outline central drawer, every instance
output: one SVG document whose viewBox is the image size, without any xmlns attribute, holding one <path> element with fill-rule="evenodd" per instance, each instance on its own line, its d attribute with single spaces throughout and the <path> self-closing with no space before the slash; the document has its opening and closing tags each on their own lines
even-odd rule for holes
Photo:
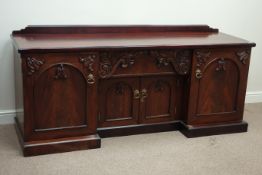
<svg viewBox="0 0 262 175">
<path fill-rule="evenodd" d="M 160 50 L 156 50 L 134 51 L 112 51 L 104 52 L 100 53 L 99 70 L 99 74 L 101 78 L 116 77 L 149 75 L 162 74 L 186 74 L 190 71 L 192 52 L 189 50 L 174 50 L 162 49 Z"/>
</svg>

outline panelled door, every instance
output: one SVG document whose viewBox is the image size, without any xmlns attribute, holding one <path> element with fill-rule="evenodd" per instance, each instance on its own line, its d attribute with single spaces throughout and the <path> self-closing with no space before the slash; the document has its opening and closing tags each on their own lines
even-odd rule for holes
<svg viewBox="0 0 262 175">
<path fill-rule="evenodd" d="M 101 127 L 113 126 L 118 125 L 125 125 L 136 124 L 138 120 L 139 100 L 138 101 L 139 95 L 139 78 L 117 78 L 115 79 L 109 79 L 111 80 L 106 79 L 101 81 L 99 87 L 98 94 L 99 92 L 99 115 L 98 113 L 99 125 Z"/>
<path fill-rule="evenodd" d="M 99 112 L 98 116 L 99 120 L 99 127 L 103 127 L 116 126 L 136 124 L 141 123 L 145 123 L 162 122 L 167 121 L 174 120 L 176 111 L 176 95 L 175 91 L 176 85 L 176 78 L 173 76 L 155 76 L 153 77 L 121 78 L 105 79 L 100 82 L 98 93 L 99 91 Z"/>
<path fill-rule="evenodd" d="M 192 66 L 191 85 L 188 118 L 188 124 L 193 125 L 203 125 L 213 123 L 237 122 L 242 120 L 245 93 L 246 91 L 246 85 L 250 53 L 250 49 L 240 48 L 228 48 L 226 49 L 212 49 L 196 50 L 194 54 Z"/>
<path fill-rule="evenodd" d="M 143 123 L 161 122 L 166 121 L 173 120 L 175 116 L 176 108 L 176 104 L 175 106 L 176 100 L 175 89 L 176 85 L 174 76 L 154 76 L 156 77 L 142 78 L 141 79 L 141 86 L 140 91 L 141 95 L 140 100 L 140 122 Z"/>
<path fill-rule="evenodd" d="M 64 137 L 71 137 L 80 135 L 93 134 L 96 132 L 96 126 L 97 122 L 96 117 L 96 113 L 97 109 L 95 104 L 97 97 L 97 82 L 94 73 L 97 69 L 96 53 L 67 54 L 61 53 L 49 53 L 47 54 L 28 55 L 24 59 L 24 80 L 25 82 L 24 89 L 26 89 L 25 111 L 27 119 L 29 122 L 25 123 L 25 129 L 26 140 L 49 139 L 54 139 Z M 85 60 L 89 61 L 90 64 L 85 65 Z"/>
</svg>

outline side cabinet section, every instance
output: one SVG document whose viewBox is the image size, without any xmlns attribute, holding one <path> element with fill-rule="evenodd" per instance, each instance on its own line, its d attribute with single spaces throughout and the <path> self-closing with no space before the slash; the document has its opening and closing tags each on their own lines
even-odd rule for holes
<svg viewBox="0 0 262 175">
<path fill-rule="evenodd" d="M 250 48 L 228 48 L 224 49 L 221 48 L 217 49 L 207 49 L 195 50 L 194 53 L 192 65 L 192 70 L 190 86 L 190 96 L 189 100 L 187 124 L 195 126 L 200 125 L 218 124 L 240 122 L 242 121 L 247 81 L 250 53 Z"/>
<path fill-rule="evenodd" d="M 96 133 L 96 115 L 97 107 L 96 103 L 97 99 L 97 80 L 96 75 L 98 54 L 90 52 L 92 53 L 72 54 L 36 54 L 22 55 L 23 63 L 24 95 L 26 96 L 24 104 L 25 110 L 25 141 L 39 140 L 54 139 L 70 137 L 83 136 Z"/>
</svg>

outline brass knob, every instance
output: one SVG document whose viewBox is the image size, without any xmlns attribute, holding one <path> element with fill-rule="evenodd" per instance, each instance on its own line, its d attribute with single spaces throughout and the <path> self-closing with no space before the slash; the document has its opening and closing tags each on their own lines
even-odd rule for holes
<svg viewBox="0 0 262 175">
<path fill-rule="evenodd" d="M 202 77 L 202 73 L 200 69 L 198 69 L 197 68 L 196 73 L 195 75 L 197 79 L 201 79 Z"/>
<path fill-rule="evenodd" d="M 147 98 L 148 94 L 147 95 L 147 90 L 146 89 L 142 89 L 141 93 L 140 102 L 144 102 L 144 99 Z"/>
<path fill-rule="evenodd" d="M 95 79 L 93 74 L 89 74 L 87 78 L 87 83 L 90 84 L 94 84 L 95 83 Z"/>
<path fill-rule="evenodd" d="M 133 95 L 134 100 L 135 99 L 139 99 L 140 97 L 140 91 L 136 89 L 135 91 L 134 89 Z"/>
</svg>

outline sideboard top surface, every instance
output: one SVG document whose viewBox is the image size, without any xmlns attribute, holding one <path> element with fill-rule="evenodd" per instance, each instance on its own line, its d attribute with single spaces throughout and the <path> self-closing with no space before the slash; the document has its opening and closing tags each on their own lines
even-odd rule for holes
<svg viewBox="0 0 262 175">
<path fill-rule="evenodd" d="M 245 40 L 219 32 L 217 29 L 209 28 L 211 27 L 203 25 L 201 26 L 29 26 L 26 28 L 19 31 L 13 31 L 12 36 L 16 48 L 22 53 L 38 51 L 53 51 L 72 50 L 91 49 L 106 48 L 104 49 L 113 48 L 132 48 L 160 47 L 195 48 L 225 46 L 255 46 L 255 44 Z"/>
</svg>

